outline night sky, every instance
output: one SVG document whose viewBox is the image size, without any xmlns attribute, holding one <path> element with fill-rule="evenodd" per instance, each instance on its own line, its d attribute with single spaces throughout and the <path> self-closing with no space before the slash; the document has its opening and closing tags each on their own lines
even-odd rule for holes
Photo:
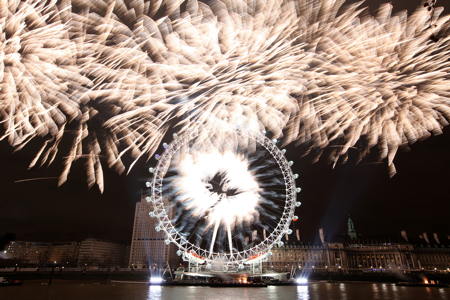
<svg viewBox="0 0 450 300">
<path fill-rule="evenodd" d="M 378 162 L 373 154 L 358 164 L 352 162 L 333 168 L 324 158 L 315 163 L 310 156 L 302 157 L 302 147 L 288 147 L 287 157 L 295 161 L 294 170 L 300 174 L 298 183 L 302 188 L 300 199 L 304 205 L 297 212 L 301 220 L 294 225 L 300 228 L 302 238 L 307 241 L 314 240 L 319 227 L 324 227 L 326 238 L 333 240 L 343 233 L 348 215 L 354 220 L 358 232 L 365 237 L 393 236 L 398 238 L 400 230 L 405 229 L 411 237 L 423 232 L 441 232 L 441 240 L 450 233 L 450 128 L 446 127 L 443 135 L 435 136 L 413 145 L 409 151 L 400 150 L 395 160 L 397 174 L 390 179 L 385 161 Z M 135 203 L 140 199 L 140 188 L 144 186 L 148 164 L 140 161 L 128 175 L 119 175 L 105 168 L 105 192 L 101 195 L 96 187 L 89 190 L 85 182 L 82 161 L 75 164 L 68 182 L 61 187 L 55 185 L 61 164 L 57 163 L 49 168 L 45 167 L 28 170 L 33 151 L 41 144 L 37 140 L 22 151 L 14 153 L 9 145 L 3 141 L 0 145 L 1 182 L 0 211 L 0 235 L 9 232 L 15 233 L 18 240 L 53 241 L 79 240 L 88 237 L 92 237 L 128 243 L 131 237 Z M 395 10 L 411 9 L 421 4 L 421 0 L 394 1 Z M 450 10 L 450 0 L 438 0 L 438 4 Z M 368 1 L 371 10 L 375 10 L 382 1 Z M 21 182 L 15 181 L 41 177 L 54 177 L 49 179 Z"/>
</svg>

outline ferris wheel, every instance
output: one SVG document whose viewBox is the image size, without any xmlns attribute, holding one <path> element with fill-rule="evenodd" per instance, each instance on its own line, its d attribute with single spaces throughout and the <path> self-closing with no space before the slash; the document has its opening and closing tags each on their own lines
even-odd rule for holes
<svg viewBox="0 0 450 300">
<path fill-rule="evenodd" d="M 156 231 L 162 231 L 166 234 L 165 244 L 174 243 L 178 249 L 177 254 L 187 261 L 208 266 L 217 262 L 242 268 L 246 265 L 261 262 L 269 256 L 273 247 L 283 245 L 283 237 L 287 234 L 291 234 L 290 223 L 298 219 L 294 209 L 302 204 L 295 199 L 300 190 L 295 184 L 298 174 L 293 174 L 291 167 L 293 163 L 284 157 L 285 150 L 278 149 L 276 140 L 270 139 L 263 134 L 250 134 L 241 130 L 234 130 L 232 134 L 225 135 L 212 133 L 206 136 L 194 130 L 179 136 L 175 135 L 170 144 L 164 143 L 164 153 L 154 156 L 158 161 L 156 167 L 148 170 L 154 175 L 146 183 L 148 190 L 146 200 L 152 203 L 151 217 L 156 218 Z"/>
</svg>

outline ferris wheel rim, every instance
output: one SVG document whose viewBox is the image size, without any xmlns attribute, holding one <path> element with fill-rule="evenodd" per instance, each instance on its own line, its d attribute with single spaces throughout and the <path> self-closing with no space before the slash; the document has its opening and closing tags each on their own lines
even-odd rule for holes
<svg viewBox="0 0 450 300">
<path fill-rule="evenodd" d="M 270 251 L 273 247 L 281 242 L 283 235 L 288 233 L 289 227 L 294 215 L 296 203 L 296 186 L 294 176 L 289 163 L 281 150 L 276 145 L 275 141 L 262 134 L 250 134 L 241 130 L 236 130 L 236 134 L 245 135 L 266 149 L 275 160 L 282 174 L 285 188 L 285 195 L 283 211 L 281 215 L 277 220 L 277 224 L 270 234 L 259 243 L 247 249 L 231 253 L 210 251 L 202 248 L 190 242 L 175 228 L 170 220 L 167 212 L 162 194 L 162 183 L 167 171 L 173 156 L 182 146 L 187 144 L 197 137 L 199 132 L 194 129 L 174 138 L 170 144 L 164 144 L 165 148 L 163 153 L 159 158 L 155 169 L 153 169 L 153 177 L 151 182 L 147 182 L 147 187 L 151 187 L 151 201 L 153 206 L 153 210 L 150 215 L 156 218 L 158 225 L 154 228 L 158 231 L 163 231 L 166 237 L 165 244 L 173 243 L 178 247 L 177 255 L 191 255 L 207 263 L 211 263 L 217 259 L 224 260 L 226 264 L 243 264 L 253 257 L 260 257 L 270 253 Z"/>
</svg>

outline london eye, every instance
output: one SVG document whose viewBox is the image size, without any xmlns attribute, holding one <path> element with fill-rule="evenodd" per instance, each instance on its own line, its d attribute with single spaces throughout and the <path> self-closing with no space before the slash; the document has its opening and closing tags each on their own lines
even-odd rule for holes
<svg viewBox="0 0 450 300">
<path fill-rule="evenodd" d="M 146 199 L 154 204 L 150 216 L 157 219 L 155 231 L 164 231 L 166 235 L 166 244 L 174 243 L 178 248 L 177 254 L 182 256 L 184 260 L 209 266 L 219 263 L 225 266 L 243 268 L 245 264 L 250 264 L 262 261 L 269 255 L 272 247 L 283 244 L 282 239 L 286 234 L 291 234 L 290 223 L 298 217 L 294 215 L 296 206 L 301 206 L 295 196 L 301 190 L 295 186 L 295 179 L 299 177 L 291 171 L 292 162 L 288 161 L 284 155 L 285 151 L 278 148 L 275 141 L 262 134 L 251 134 L 242 130 L 201 135 L 194 130 L 180 136 L 175 135 L 171 144 L 164 143 L 164 152 L 156 157 L 158 161 L 155 168 L 149 168 L 153 176 L 147 181 L 148 193 Z"/>
</svg>

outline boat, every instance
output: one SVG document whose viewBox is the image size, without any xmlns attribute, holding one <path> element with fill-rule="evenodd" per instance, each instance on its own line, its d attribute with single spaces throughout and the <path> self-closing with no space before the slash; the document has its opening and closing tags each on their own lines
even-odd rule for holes
<svg viewBox="0 0 450 300">
<path fill-rule="evenodd" d="M 20 280 L 10 280 L 4 277 L 0 277 L 0 287 L 9 286 L 18 286 L 23 284 L 24 283 Z"/>
</svg>

